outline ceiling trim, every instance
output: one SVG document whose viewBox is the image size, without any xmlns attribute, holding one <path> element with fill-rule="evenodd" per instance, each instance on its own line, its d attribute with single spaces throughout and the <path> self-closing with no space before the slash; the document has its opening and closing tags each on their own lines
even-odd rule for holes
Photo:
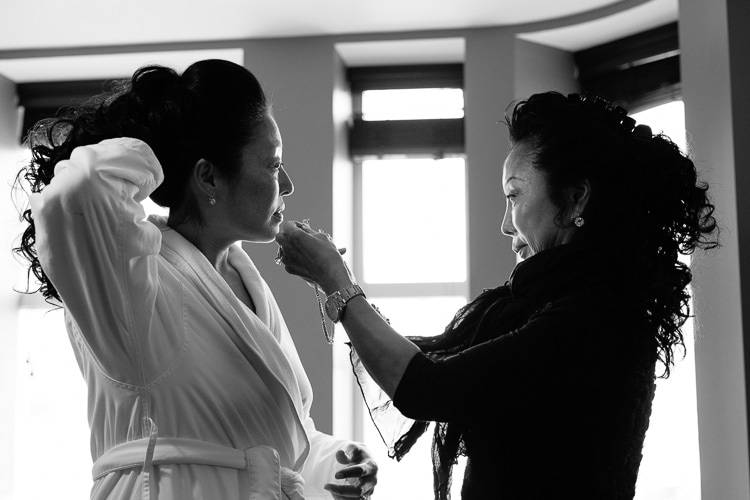
<svg viewBox="0 0 750 500">
<path fill-rule="evenodd" d="M 132 75 L 137 68 L 149 64 L 161 64 L 181 72 L 194 62 L 205 59 L 223 59 L 244 65 L 244 48 L 225 48 L 218 49 L 155 51 L 97 54 L 64 55 L 0 60 L 0 73 L 16 83 L 87 80 L 100 80 L 126 78 Z"/>
<path fill-rule="evenodd" d="M 514 25 L 513 27 L 518 34 L 540 31 L 544 31 L 571 26 L 596 20 L 605 17 L 611 16 L 642 5 L 650 2 L 653 0 L 622 0 L 622 1 L 607 5 L 587 11 L 571 15 L 543 21 Z"/>
<path fill-rule="evenodd" d="M 179 42 L 114 46 L 66 47 L 43 49 L 25 49 L 0 51 L 0 73 L 17 83 L 36 81 L 63 81 L 89 79 L 106 79 L 127 77 L 137 68 L 148 62 L 160 62 L 180 68 L 186 66 L 185 60 L 193 58 L 190 62 L 207 57 L 220 57 L 242 63 L 236 56 L 227 56 L 225 50 L 242 51 L 241 46 L 254 39 L 239 40 Z M 447 51 L 429 60 L 434 63 L 459 62 L 464 59 L 466 33 L 482 27 L 441 30 L 378 33 L 365 33 L 354 35 L 316 35 L 308 38 L 326 37 L 331 38 L 345 62 L 355 65 L 378 64 L 408 64 L 414 61 L 424 62 L 424 57 L 430 57 L 429 51 L 416 55 L 413 50 L 392 51 L 393 43 L 402 47 L 436 47 L 443 43 Z M 595 9 L 556 19 L 503 27 L 516 32 L 519 36 L 538 31 L 551 30 L 586 22 L 617 14 L 647 3 L 653 0 L 622 0 Z M 295 39 L 301 37 L 284 37 L 273 40 Z M 204 55 L 190 57 L 191 52 Z M 394 57 L 401 57 L 401 61 L 395 61 Z M 367 53 L 368 43 L 372 49 Z"/>
</svg>

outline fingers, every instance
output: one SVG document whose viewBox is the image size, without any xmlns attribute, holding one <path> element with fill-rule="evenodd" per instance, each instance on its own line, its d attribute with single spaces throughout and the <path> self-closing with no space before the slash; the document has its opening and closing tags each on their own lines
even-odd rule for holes
<svg viewBox="0 0 750 500">
<path fill-rule="evenodd" d="M 349 447 L 345 450 L 338 450 L 335 455 L 337 461 L 342 464 L 348 464 L 354 462 L 354 455 L 356 450 Z"/>
<path fill-rule="evenodd" d="M 319 258 L 330 253 L 335 249 L 336 253 L 342 255 L 346 253 L 346 248 L 337 248 L 334 244 L 330 235 L 320 230 L 312 230 L 308 224 L 295 221 L 285 221 L 276 237 L 276 241 L 280 248 L 274 261 L 278 264 L 287 264 L 290 259 L 284 259 L 286 253 L 290 256 L 292 261 L 298 260 L 300 255 L 305 255 Z"/>
<path fill-rule="evenodd" d="M 350 274 L 341 256 L 346 252 L 346 248 L 337 248 L 329 235 L 321 230 L 313 230 L 306 221 L 284 221 L 279 232 L 276 236 L 276 241 L 279 246 L 274 261 L 279 265 L 284 266 L 287 273 L 298 276 L 311 283 L 316 283 L 320 286 L 333 276 L 342 275 L 341 270 L 344 269 Z"/>
<path fill-rule="evenodd" d="M 370 469 L 363 465 L 356 465 L 358 466 L 347 467 L 340 470 L 336 472 L 335 477 L 337 479 L 341 479 L 358 478 L 370 475 L 371 473 Z"/>
<path fill-rule="evenodd" d="M 359 478 L 378 474 L 378 467 L 375 461 L 371 459 L 364 449 L 355 445 L 351 445 L 344 450 L 339 450 L 336 454 L 337 461 L 342 464 L 353 464 L 339 470 L 335 475 L 335 479 Z"/>
<path fill-rule="evenodd" d="M 300 231 L 310 236 L 323 239 L 332 240 L 331 235 L 320 229 L 314 230 L 310 227 L 307 218 L 301 222 L 297 221 L 285 221 L 281 224 L 279 232 L 276 237 L 277 242 L 281 244 L 291 236 L 299 236 Z"/>
<path fill-rule="evenodd" d="M 329 483 L 324 486 L 325 489 L 333 494 L 336 499 L 359 499 L 368 498 L 372 491 L 372 490 L 365 492 L 361 486 L 355 485 L 339 484 Z"/>
<path fill-rule="evenodd" d="M 377 476 L 367 476 L 353 481 L 349 480 L 345 483 L 328 483 L 324 485 L 324 488 L 332 493 L 337 498 L 368 498 L 373 492 L 377 483 Z"/>
<path fill-rule="evenodd" d="M 279 233 L 277 235 L 277 241 L 279 236 L 284 237 L 294 233 L 298 231 L 301 231 L 307 234 L 312 235 L 317 233 L 309 225 L 306 220 L 302 222 L 290 220 L 282 222 Z"/>
<path fill-rule="evenodd" d="M 289 220 L 287 221 L 283 221 L 280 227 L 280 233 L 290 233 L 294 231 L 299 229 L 304 230 L 305 224 L 299 222 L 297 221 Z"/>
<path fill-rule="evenodd" d="M 302 223 L 298 221 L 293 221 L 293 222 L 298 229 L 302 229 L 304 231 L 309 234 L 314 234 L 316 231 L 313 230 L 309 224 L 309 219 L 303 219 Z"/>
<path fill-rule="evenodd" d="M 359 445 L 352 443 L 344 449 L 338 451 L 335 456 L 337 461 L 345 466 L 334 475 L 337 480 L 347 480 L 342 484 L 330 483 L 325 485 L 325 489 L 331 492 L 336 499 L 345 499 L 350 498 L 359 499 L 368 498 L 372 493 L 377 482 L 378 467 L 367 451 Z"/>
<path fill-rule="evenodd" d="M 355 443 L 351 443 L 344 448 L 337 451 L 335 456 L 338 462 L 342 464 L 371 464 L 376 467 L 375 463 L 372 459 L 368 451 L 360 445 Z"/>
</svg>

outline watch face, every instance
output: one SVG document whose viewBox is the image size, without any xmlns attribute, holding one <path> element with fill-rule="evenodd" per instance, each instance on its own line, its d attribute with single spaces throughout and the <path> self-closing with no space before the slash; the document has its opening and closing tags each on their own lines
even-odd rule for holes
<svg viewBox="0 0 750 500">
<path fill-rule="evenodd" d="M 339 316 L 339 309 L 336 302 L 335 298 L 332 297 L 327 300 L 325 304 L 325 308 L 327 316 L 333 321 L 337 323 Z"/>
</svg>

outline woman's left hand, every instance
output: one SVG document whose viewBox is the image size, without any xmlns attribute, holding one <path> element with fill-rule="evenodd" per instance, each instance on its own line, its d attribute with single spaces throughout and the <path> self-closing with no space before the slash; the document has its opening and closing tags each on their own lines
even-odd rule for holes
<svg viewBox="0 0 750 500">
<path fill-rule="evenodd" d="M 377 481 L 378 466 L 369 453 L 363 446 L 353 443 L 344 449 L 337 452 L 336 457 L 337 461 L 345 466 L 335 474 L 335 479 L 346 479 L 346 484 L 329 483 L 325 485 L 325 489 L 329 491 L 336 500 L 353 499 L 368 499 L 373 492 Z"/>
</svg>

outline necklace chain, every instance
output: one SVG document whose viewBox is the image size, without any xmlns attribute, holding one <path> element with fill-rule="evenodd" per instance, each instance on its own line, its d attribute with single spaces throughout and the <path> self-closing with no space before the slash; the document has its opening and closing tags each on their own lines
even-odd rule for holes
<svg viewBox="0 0 750 500">
<path fill-rule="evenodd" d="M 331 324 L 330 332 L 327 326 L 322 300 L 320 295 L 321 291 L 317 284 L 315 284 L 314 287 L 318 306 L 321 318 L 321 323 L 325 338 L 328 344 L 333 344 L 334 339 L 335 324 Z"/>
</svg>

